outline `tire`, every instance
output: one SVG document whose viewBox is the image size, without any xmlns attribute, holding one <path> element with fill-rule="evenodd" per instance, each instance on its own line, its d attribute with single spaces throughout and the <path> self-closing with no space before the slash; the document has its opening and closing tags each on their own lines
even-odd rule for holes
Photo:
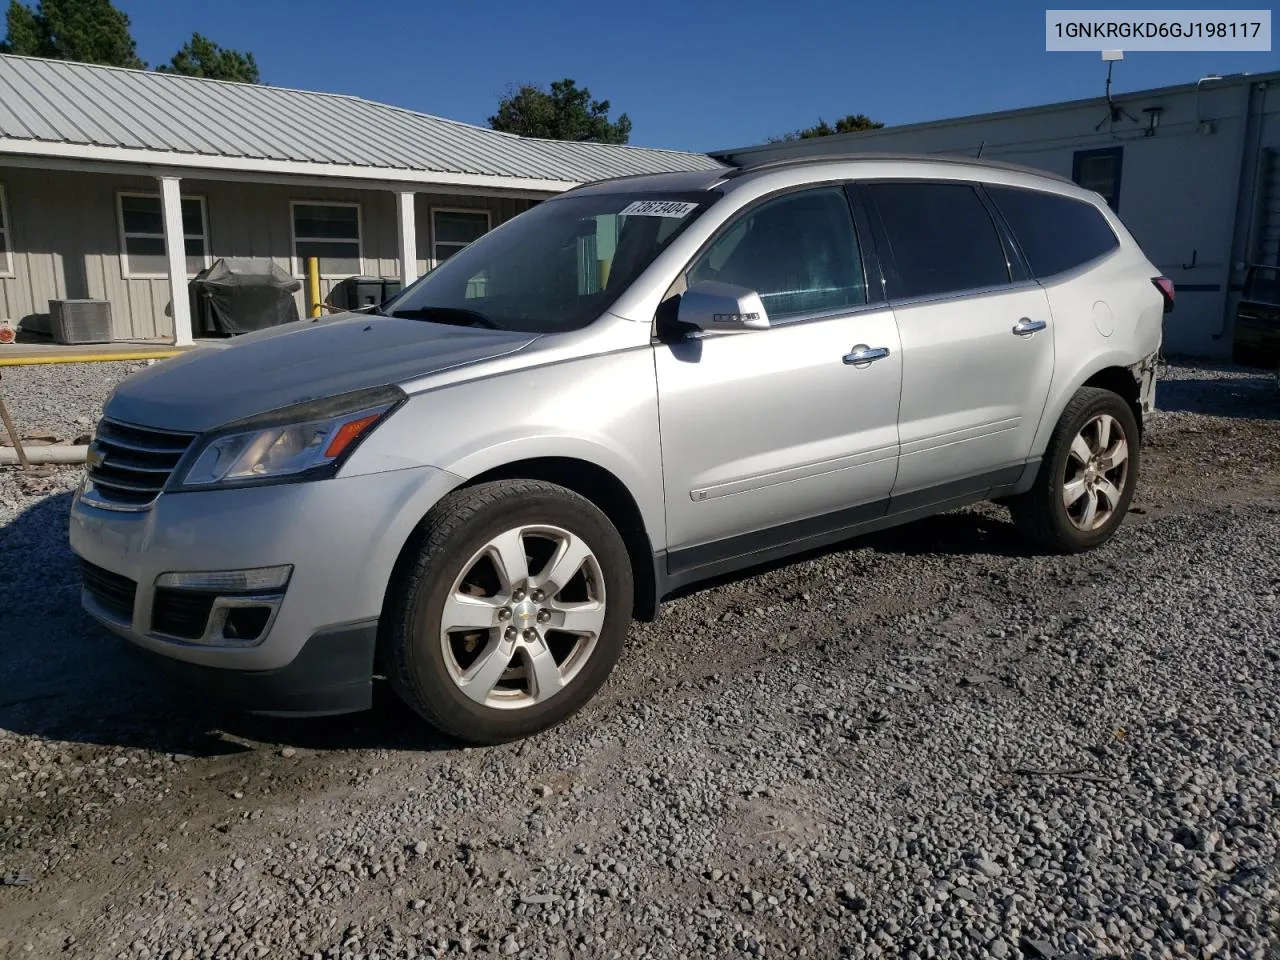
<svg viewBox="0 0 1280 960">
<path fill-rule="evenodd" d="M 1030 540 L 1057 553 L 1077 553 L 1096 548 L 1111 538 L 1122 521 L 1132 499 L 1140 468 L 1140 437 L 1136 418 L 1129 404 L 1121 396 L 1104 389 L 1086 387 L 1079 390 L 1062 413 L 1047 446 L 1038 475 L 1031 490 L 1008 501 L 1016 527 Z M 1119 452 L 1114 433 L 1117 429 L 1123 434 L 1125 457 L 1106 469 Z M 1098 423 L 1109 417 L 1105 449 L 1099 449 Z M 1077 497 L 1069 507 L 1066 499 Z M 1086 450 L 1091 459 L 1083 461 Z M 1088 513 L 1091 500 L 1095 509 Z"/>
<path fill-rule="evenodd" d="M 533 480 L 493 481 L 453 492 L 430 512 L 408 546 L 390 587 L 383 635 L 386 670 L 392 688 L 410 708 L 442 732 L 468 743 L 490 745 L 527 737 L 563 722 L 588 702 L 608 678 L 623 648 L 631 619 L 634 592 L 630 559 L 623 540 L 605 514 L 587 499 L 559 485 Z"/>
</svg>

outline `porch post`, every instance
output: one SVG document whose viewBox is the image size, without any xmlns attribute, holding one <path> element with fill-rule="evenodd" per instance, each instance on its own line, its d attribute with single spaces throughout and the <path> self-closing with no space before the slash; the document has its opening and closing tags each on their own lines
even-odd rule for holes
<svg viewBox="0 0 1280 960">
<path fill-rule="evenodd" d="M 160 177 L 164 235 L 169 289 L 174 330 L 174 344 L 178 346 L 193 344 L 189 296 L 188 291 L 184 233 L 181 206 L 180 177 Z"/>
<path fill-rule="evenodd" d="M 400 263 L 400 276 L 402 287 L 406 287 L 417 279 L 417 254 L 415 208 L 415 193 L 411 191 L 397 192 L 398 220 L 398 248 Z"/>
</svg>

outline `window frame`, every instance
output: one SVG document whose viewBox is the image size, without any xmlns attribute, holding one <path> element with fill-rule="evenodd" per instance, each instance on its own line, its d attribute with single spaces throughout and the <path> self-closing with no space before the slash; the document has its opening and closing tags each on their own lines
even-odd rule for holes
<svg viewBox="0 0 1280 960">
<path fill-rule="evenodd" d="M 1073 151 L 1071 180 L 1077 185 L 1085 189 L 1092 189 L 1084 186 L 1079 181 L 1080 171 L 1083 161 L 1106 156 L 1115 157 L 1115 175 L 1112 187 L 1112 193 L 1110 197 L 1100 194 L 1113 212 L 1118 213 L 1122 181 L 1123 161 L 1123 146 L 1111 146 L 1107 147 Z"/>
<path fill-rule="evenodd" d="M 754 198 L 735 210 L 711 232 L 682 266 L 662 298 L 662 304 L 675 304 L 673 299 L 688 290 L 688 276 L 693 267 L 726 235 L 762 207 L 785 196 L 821 189 L 834 189 L 843 192 L 850 210 L 867 299 L 864 303 L 777 318 L 769 316 L 769 329 L 800 323 L 817 322 L 885 307 L 884 278 L 876 241 L 860 201 L 852 192 L 856 181 L 849 177 L 784 186 Z M 675 316 L 662 305 L 650 329 L 656 343 L 669 336 L 670 325 Z M 701 337 L 701 332 L 686 334 L 686 336 Z"/>
<path fill-rule="evenodd" d="M 998 209 L 986 193 L 986 181 L 960 177 L 882 176 L 856 180 L 853 188 L 870 221 L 883 276 L 886 299 L 892 306 L 970 298 L 1018 290 L 1036 283 L 1009 227 Z M 894 292 L 902 283 L 897 265 L 879 209 L 864 188 L 877 184 L 902 184 L 966 186 L 974 191 L 989 217 L 1004 256 L 1009 280 L 1004 283 L 966 288 L 929 294 L 899 295 Z"/>
<path fill-rule="evenodd" d="M 162 220 L 164 215 L 162 194 L 158 192 L 153 193 L 143 190 L 123 189 L 116 192 L 116 210 L 120 251 L 121 278 L 128 280 L 151 280 L 168 278 L 168 271 L 158 272 L 132 271 L 130 267 L 127 241 L 129 237 L 164 240 L 164 234 L 132 233 L 126 232 L 123 214 L 123 198 L 128 197 L 157 200 L 160 204 Z M 180 194 L 180 201 L 195 200 L 200 206 L 202 234 L 199 238 L 204 243 L 203 269 L 209 267 L 213 261 L 209 231 L 207 197 L 203 194 L 185 194 Z M 184 232 L 184 264 L 186 260 L 185 240 L 196 238 Z M 201 271 L 185 273 L 187 279 L 191 279 Z"/>
<path fill-rule="evenodd" d="M 485 234 L 493 229 L 493 222 L 492 211 L 486 208 L 473 208 L 434 206 L 429 206 L 428 213 L 430 232 L 430 255 L 429 262 L 432 269 L 444 262 L 436 256 L 438 245 L 442 242 L 437 239 L 436 213 L 484 214 L 486 222 Z M 442 241 L 446 246 L 455 247 L 455 251 L 463 249 L 470 244 L 460 244 L 450 241 Z"/>
<path fill-rule="evenodd" d="M 0 236 L 3 236 L 3 256 L 0 256 L 0 278 L 14 278 L 16 274 L 13 255 L 13 230 L 7 202 L 7 193 L 5 184 L 0 182 Z"/>
<path fill-rule="evenodd" d="M 354 208 L 356 212 L 356 227 L 357 235 L 354 239 L 357 249 L 358 268 L 355 275 L 362 276 L 366 274 L 366 262 L 363 243 L 363 213 L 361 201 L 309 199 L 289 199 L 289 217 L 291 244 L 290 257 L 291 273 L 295 279 L 306 279 L 307 275 L 304 261 L 298 254 L 297 247 L 298 239 L 296 231 L 296 208 L 301 207 L 341 207 Z M 322 268 L 318 276 L 324 280 L 340 280 L 352 275 L 345 273 L 326 273 Z M 348 243 L 352 242 L 352 238 L 304 238 L 304 242 L 313 242 L 325 239 Z"/>
</svg>

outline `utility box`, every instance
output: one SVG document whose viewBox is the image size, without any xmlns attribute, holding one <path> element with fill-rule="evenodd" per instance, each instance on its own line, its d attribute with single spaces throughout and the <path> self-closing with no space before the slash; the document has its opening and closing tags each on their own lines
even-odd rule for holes
<svg viewBox="0 0 1280 960">
<path fill-rule="evenodd" d="M 333 306 L 349 310 L 378 305 L 400 292 L 402 285 L 398 278 L 386 278 L 366 276 L 352 276 L 344 279 L 334 287 L 330 295 L 330 302 Z"/>
<path fill-rule="evenodd" d="M 53 341 L 60 344 L 106 343 L 112 341 L 111 305 L 107 299 L 66 299 L 49 301 L 50 331 Z"/>
</svg>

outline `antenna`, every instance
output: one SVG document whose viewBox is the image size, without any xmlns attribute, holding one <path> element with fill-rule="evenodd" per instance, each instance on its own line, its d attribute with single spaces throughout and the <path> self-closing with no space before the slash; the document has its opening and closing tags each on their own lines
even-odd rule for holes
<svg viewBox="0 0 1280 960">
<path fill-rule="evenodd" d="M 1138 119 L 1130 114 L 1122 107 L 1115 104 L 1111 95 L 1112 73 L 1115 61 L 1124 60 L 1124 52 L 1120 50 L 1102 50 L 1101 55 L 1102 61 L 1107 63 L 1107 73 L 1105 85 L 1105 95 L 1108 109 L 1108 113 L 1095 127 L 1095 131 L 1100 130 L 1103 125 L 1109 122 L 1114 124 L 1123 115 L 1138 124 Z"/>
<path fill-rule="evenodd" d="M 982 155 L 985 145 L 985 139 L 980 142 L 980 144 L 975 159 L 981 159 Z"/>
</svg>

